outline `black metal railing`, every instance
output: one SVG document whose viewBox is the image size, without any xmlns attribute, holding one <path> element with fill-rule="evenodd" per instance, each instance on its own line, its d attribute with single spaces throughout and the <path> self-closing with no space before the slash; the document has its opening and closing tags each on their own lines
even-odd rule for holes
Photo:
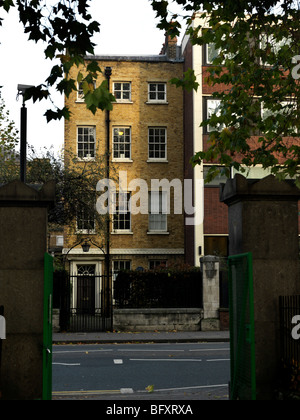
<svg viewBox="0 0 300 420">
<path fill-rule="evenodd" d="M 199 308 L 203 307 L 202 285 L 202 275 L 199 269 L 197 271 L 177 273 L 172 273 L 165 271 L 133 272 L 135 271 L 120 272 L 114 284 L 114 293 L 115 307 L 120 309 L 129 308 L 143 309 L 146 308 Z"/>
<path fill-rule="evenodd" d="M 61 282 L 60 287 L 60 327 L 61 331 L 79 332 L 97 332 L 110 330 L 112 326 L 112 320 L 111 309 L 112 305 L 111 292 L 109 285 L 110 284 L 107 280 L 107 276 L 87 275 L 81 275 L 71 276 L 67 274 L 60 278 Z"/>
<path fill-rule="evenodd" d="M 2 389 L 1 372 L 2 356 L 2 340 L 0 337 L 0 398 L 1 400 L 2 393 Z M 4 316 L 4 306 L 0 306 L 0 316 Z"/>
<path fill-rule="evenodd" d="M 297 323 L 297 318 L 300 314 L 300 295 L 293 296 L 280 296 L 279 300 L 280 318 L 280 343 L 281 347 L 282 375 L 286 386 L 294 390 L 300 392 L 300 333 L 299 320 Z"/>
<path fill-rule="evenodd" d="M 228 274 L 228 270 L 220 270 L 219 277 L 220 281 L 219 285 L 220 289 L 220 308 L 229 308 L 229 289 Z"/>
</svg>

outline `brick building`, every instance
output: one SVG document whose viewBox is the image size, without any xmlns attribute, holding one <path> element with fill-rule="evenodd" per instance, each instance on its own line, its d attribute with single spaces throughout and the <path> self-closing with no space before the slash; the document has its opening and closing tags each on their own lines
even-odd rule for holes
<svg viewBox="0 0 300 420">
<path fill-rule="evenodd" d="M 211 163 L 206 163 L 197 166 L 193 169 L 189 162 L 191 157 L 196 153 L 205 149 L 209 135 L 209 127 L 200 127 L 201 123 L 208 118 L 215 110 L 218 104 L 218 99 L 212 97 L 213 93 L 223 89 L 222 85 L 209 86 L 205 80 L 208 75 L 207 69 L 212 65 L 212 60 L 217 52 L 213 44 L 192 45 L 189 36 L 185 36 L 182 43 L 182 55 L 184 59 L 184 71 L 190 68 L 194 70 L 199 86 L 198 90 L 190 93 L 184 92 L 184 118 L 185 152 L 185 177 L 193 180 L 195 185 L 197 180 L 203 180 L 210 167 Z M 200 256 L 211 255 L 228 256 L 228 207 L 219 200 L 219 184 L 227 181 L 227 177 L 220 177 L 208 184 L 202 183 L 202 189 L 194 187 L 194 199 L 198 206 L 204 195 L 204 218 L 203 223 L 192 226 L 187 226 L 185 231 L 186 245 L 185 250 L 187 262 L 192 265 L 198 265 Z M 253 179 L 260 179 L 270 174 L 269 170 L 265 170 L 261 167 L 257 166 L 248 170 L 247 174 L 241 174 Z M 201 14 L 197 14 L 193 22 L 194 27 L 205 27 L 205 21 L 201 18 Z M 236 172 L 232 170 L 231 177 L 235 176 Z M 253 136 L 250 141 L 258 140 Z M 300 216 L 299 218 L 299 235 L 300 233 Z M 300 214 L 300 202 L 299 204 L 299 216 Z"/>
<path fill-rule="evenodd" d="M 98 111 L 95 116 L 86 108 L 79 85 L 77 93 L 74 93 L 65 101 L 71 112 L 71 119 L 65 122 L 65 150 L 70 150 L 77 156 L 79 162 L 93 162 L 95 153 L 105 156 L 108 129 L 110 148 L 110 164 L 115 174 L 126 172 L 128 189 L 123 191 L 122 196 L 116 192 L 116 207 L 110 225 L 110 253 L 111 269 L 114 275 L 121 269 L 149 269 L 161 264 L 170 264 L 184 262 L 184 214 L 174 214 L 174 190 L 170 188 L 170 214 L 166 214 L 168 194 L 159 188 L 154 191 L 150 181 L 154 179 L 171 181 L 175 179 L 183 181 L 184 175 L 183 159 L 184 153 L 183 118 L 183 92 L 168 82 L 172 77 L 181 77 L 183 72 L 183 60 L 179 57 L 177 43 L 169 43 L 167 38 L 160 56 L 90 56 L 87 60 L 97 60 L 101 69 L 111 67 L 110 90 L 117 98 L 110 113 L 109 129 L 107 124 L 106 113 Z M 93 242 L 100 243 L 104 241 L 92 228 L 85 232 L 84 220 L 80 220 L 80 228 L 77 220 L 78 233 L 65 228 L 64 253 L 69 261 L 71 274 L 78 275 L 81 269 L 103 275 L 105 255 L 100 249 L 92 245 L 88 253 L 84 253 L 81 246 L 74 246 L 78 240 L 78 234 L 86 234 Z M 132 214 L 127 204 L 136 192 L 134 187 L 130 186 L 131 181 L 137 179 L 145 180 L 148 188 L 149 214 Z M 99 76 L 96 83 L 100 85 L 104 79 L 104 74 Z M 122 204 L 126 204 L 126 211 L 119 211 Z M 74 68 L 75 79 L 79 69 Z"/>
</svg>

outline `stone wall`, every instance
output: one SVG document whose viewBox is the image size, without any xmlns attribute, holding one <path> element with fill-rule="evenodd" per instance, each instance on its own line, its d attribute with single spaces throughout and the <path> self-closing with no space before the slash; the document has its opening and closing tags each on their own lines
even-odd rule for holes
<svg viewBox="0 0 300 420">
<path fill-rule="evenodd" d="M 148 331 L 169 331 L 173 330 L 182 331 L 201 331 L 201 321 L 203 317 L 203 311 L 200 307 L 193 309 L 114 309 L 114 329 L 121 331 L 139 332 Z"/>
</svg>

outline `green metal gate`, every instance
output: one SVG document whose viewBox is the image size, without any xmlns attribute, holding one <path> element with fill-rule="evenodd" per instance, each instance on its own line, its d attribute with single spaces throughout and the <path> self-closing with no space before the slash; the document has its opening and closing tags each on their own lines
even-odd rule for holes
<svg viewBox="0 0 300 420">
<path fill-rule="evenodd" d="M 52 308 L 53 286 L 53 257 L 46 253 L 44 257 L 44 314 L 43 337 L 43 400 L 52 400 Z"/>
<path fill-rule="evenodd" d="M 253 271 L 252 254 L 248 253 L 229 257 L 228 261 L 229 269 L 229 296 L 230 318 L 231 366 L 230 400 L 256 400 L 256 379 L 255 356 L 254 308 L 253 283 Z"/>
</svg>

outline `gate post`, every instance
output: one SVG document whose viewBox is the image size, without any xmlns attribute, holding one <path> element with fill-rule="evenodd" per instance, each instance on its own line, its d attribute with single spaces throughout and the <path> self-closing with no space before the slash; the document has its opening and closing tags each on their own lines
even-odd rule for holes
<svg viewBox="0 0 300 420">
<path fill-rule="evenodd" d="M 291 180 L 280 182 L 272 175 L 260 180 L 248 180 L 239 174 L 220 187 L 220 200 L 229 206 L 229 252 L 231 256 L 251 252 L 253 256 L 254 319 L 255 327 L 257 399 L 271 399 L 275 383 L 278 377 L 278 368 L 280 364 L 280 343 L 279 312 L 278 303 L 280 295 L 294 295 L 300 292 L 298 205 L 300 197 L 300 191 Z"/>
<path fill-rule="evenodd" d="M 4 305 L 7 330 L 6 337 L 2 344 L 2 362 L 1 366 L 2 396 L 4 400 L 25 400 L 42 399 L 43 381 L 43 309 L 44 281 L 44 255 L 47 250 L 47 208 L 54 203 L 55 193 L 55 184 L 51 182 L 44 185 L 42 189 L 31 188 L 20 181 L 15 181 L 0 187 L 0 287 L 1 305 Z"/>
<path fill-rule="evenodd" d="M 219 258 L 215 256 L 205 256 L 200 259 L 203 282 L 203 318 L 201 322 L 201 331 L 219 331 L 220 329 L 219 311 L 220 305 L 220 291 L 219 268 L 220 264 L 219 262 Z"/>
</svg>

